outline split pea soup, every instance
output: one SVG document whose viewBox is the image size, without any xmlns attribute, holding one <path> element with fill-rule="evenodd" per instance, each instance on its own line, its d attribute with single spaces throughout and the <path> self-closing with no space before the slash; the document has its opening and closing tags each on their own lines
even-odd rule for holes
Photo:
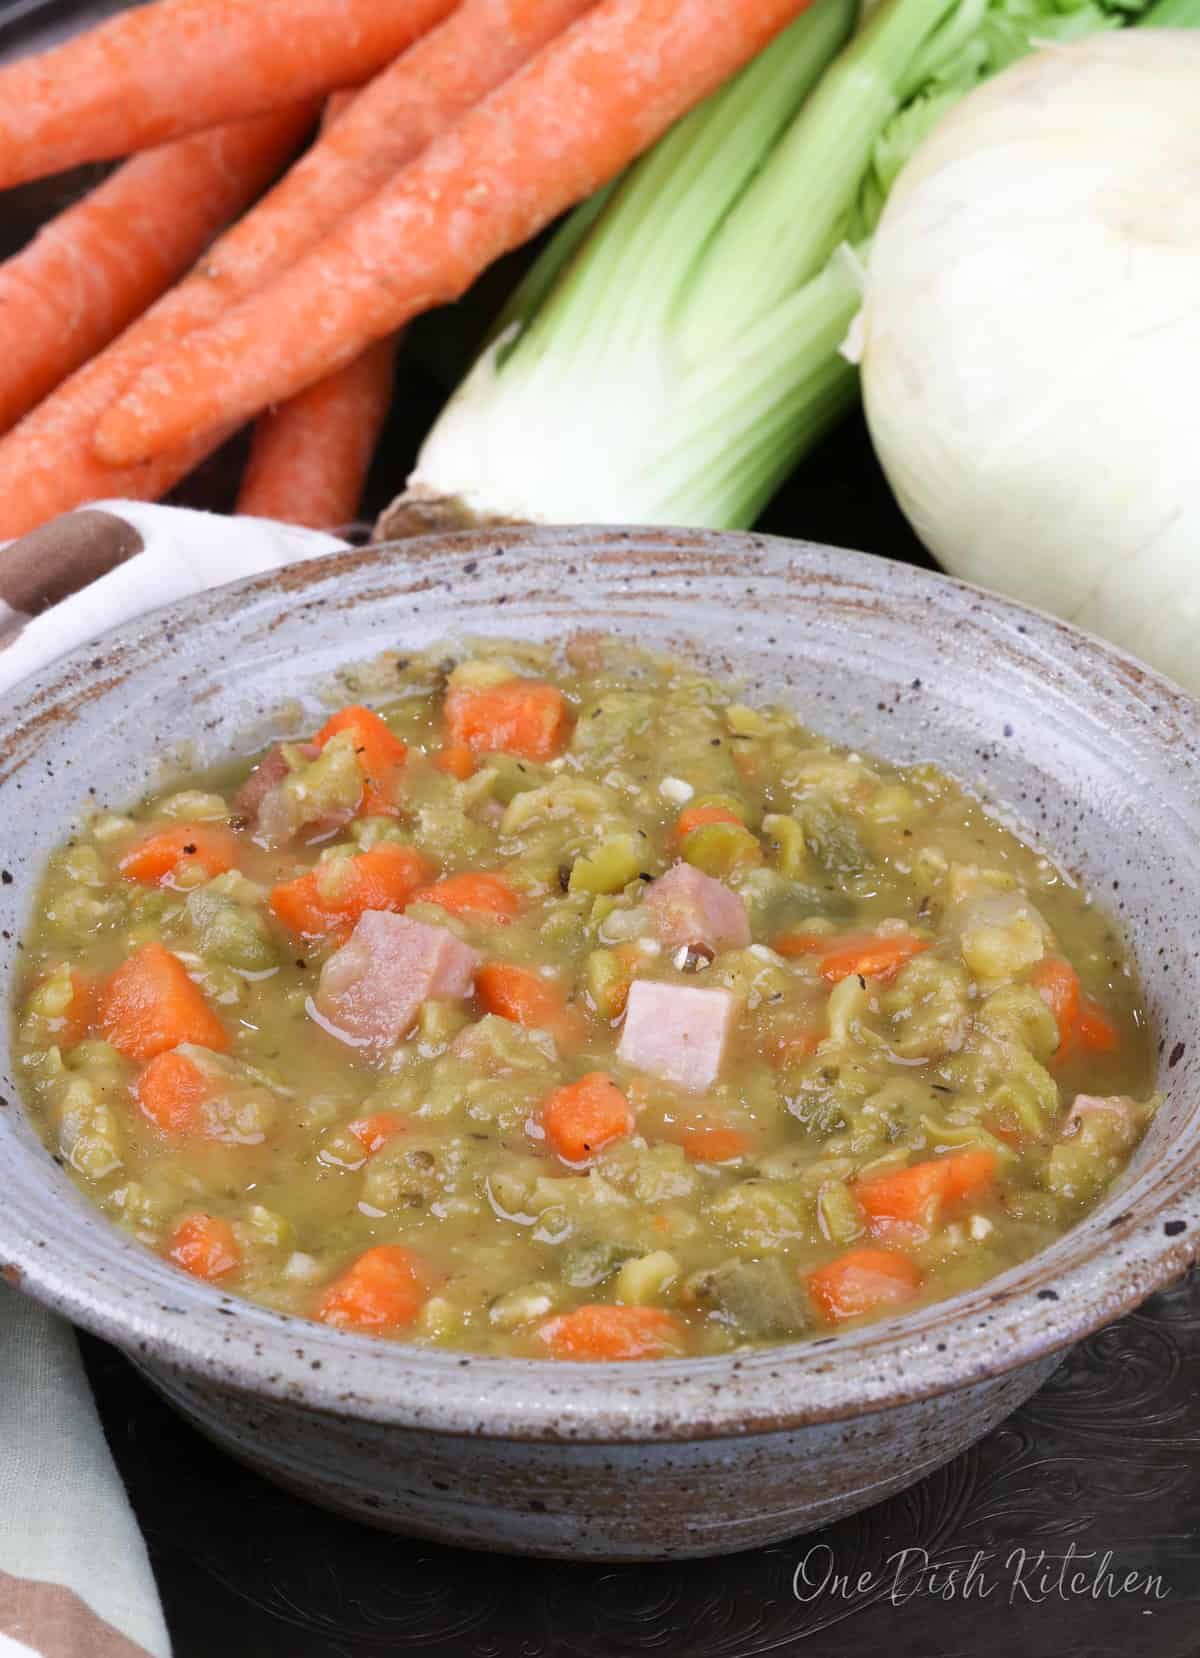
<svg viewBox="0 0 1200 1658">
<path fill-rule="evenodd" d="M 340 697 L 295 738 L 90 821 L 50 859 L 24 946 L 15 1043 L 28 1106 L 54 1156 L 112 1221 L 185 1272 L 283 1312 L 417 1345 L 563 1360 L 701 1355 L 803 1338 L 956 1294 L 1044 1248 L 1095 1203 L 1129 1158 L 1154 1109 L 1152 1051 L 1137 975 L 1116 925 L 1078 884 L 931 764 L 899 768 L 816 737 L 787 708 L 754 706 L 696 669 L 603 637 L 579 635 L 562 652 L 496 640 L 380 661 L 345 677 Z"/>
</svg>

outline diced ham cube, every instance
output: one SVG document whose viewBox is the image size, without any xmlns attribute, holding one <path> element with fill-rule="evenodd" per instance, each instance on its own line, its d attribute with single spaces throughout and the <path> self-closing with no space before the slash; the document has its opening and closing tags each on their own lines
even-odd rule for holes
<svg viewBox="0 0 1200 1658">
<path fill-rule="evenodd" d="M 411 1027 L 426 1000 L 461 998 L 470 994 L 481 956 L 446 928 L 417 922 L 399 914 L 368 910 L 360 919 L 349 939 L 324 965 L 314 1005 L 319 1021 L 334 1035 L 350 1043 L 380 1051 L 398 1042 Z"/>
<path fill-rule="evenodd" d="M 1125 1145 L 1132 1145 L 1139 1133 L 1142 1119 L 1142 1108 L 1129 1096 L 1096 1096 L 1077 1094 L 1062 1128 L 1062 1138 L 1068 1138 L 1078 1132 L 1087 1118 L 1101 1114 L 1108 1118 L 1118 1140 Z"/>
<path fill-rule="evenodd" d="M 712 1086 L 720 1072 L 735 1013 L 735 997 L 726 990 L 689 988 L 637 979 L 629 991 L 623 1030 L 617 1056 L 632 1067 L 653 1073 L 698 1093 Z"/>
<path fill-rule="evenodd" d="M 745 906 L 741 898 L 720 881 L 703 873 L 686 863 L 679 863 L 648 887 L 643 901 L 652 914 L 657 937 L 666 948 L 702 945 L 715 952 L 749 946 L 752 936 Z"/>
</svg>

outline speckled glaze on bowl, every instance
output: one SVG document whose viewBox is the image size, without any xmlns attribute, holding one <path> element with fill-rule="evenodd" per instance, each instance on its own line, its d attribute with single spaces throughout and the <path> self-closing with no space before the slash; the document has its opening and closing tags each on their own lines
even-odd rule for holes
<svg viewBox="0 0 1200 1658">
<path fill-rule="evenodd" d="M 228 752 L 269 713 L 385 647 L 414 647 L 467 632 L 558 639 L 579 626 L 599 626 L 692 654 L 719 672 L 744 676 L 749 696 L 788 700 L 813 727 L 896 760 L 930 759 L 971 782 L 1096 888 L 1124 919 L 1147 983 L 1167 1101 L 1128 1170 L 1100 1207 L 1049 1251 L 969 1294 L 866 1330 L 736 1356 L 634 1365 L 563 1365 L 427 1352 L 342 1334 L 238 1301 L 175 1271 L 111 1227 L 54 1164 L 23 1119 L 9 1067 L 0 1079 L 0 1271 L 29 1292 L 125 1350 L 172 1402 L 224 1448 L 312 1499 L 379 1524 L 466 1545 L 572 1557 L 647 1559 L 729 1552 L 793 1535 L 883 1498 L 955 1455 L 1035 1391 L 1073 1340 L 1124 1312 L 1185 1269 L 1200 1240 L 1200 1034 L 1200 782 L 1197 705 L 1114 650 L 1017 605 L 909 568 L 822 547 L 743 536 L 581 529 L 434 538 L 335 556 L 203 595 L 122 628 L 28 684 L 0 718 L 0 805 L 4 826 L 0 919 L 4 995 L 42 861 L 67 824 L 97 802 L 127 803 L 153 776 L 155 756 L 188 736 L 201 760 Z"/>
</svg>

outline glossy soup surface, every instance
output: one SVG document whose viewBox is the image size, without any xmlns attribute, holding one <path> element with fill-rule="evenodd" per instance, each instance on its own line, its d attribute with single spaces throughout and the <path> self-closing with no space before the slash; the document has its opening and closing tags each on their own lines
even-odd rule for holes
<svg viewBox="0 0 1200 1658">
<path fill-rule="evenodd" d="M 732 690 L 683 665 L 595 636 L 578 636 L 558 658 L 537 646 L 491 643 L 382 660 L 345 677 L 339 702 L 268 753 L 180 783 L 124 815 L 102 812 L 51 858 L 26 941 L 15 1037 L 29 1104 L 51 1150 L 113 1221 L 184 1269 L 256 1301 L 329 1324 L 422 1344 L 561 1359 L 652 1357 L 790 1340 L 955 1293 L 1040 1250 L 1091 1206 L 1127 1160 L 1153 1109 L 1151 1044 L 1136 976 L 1117 928 L 1085 892 L 931 765 L 899 769 L 814 737 L 786 709 L 746 707 Z"/>
</svg>

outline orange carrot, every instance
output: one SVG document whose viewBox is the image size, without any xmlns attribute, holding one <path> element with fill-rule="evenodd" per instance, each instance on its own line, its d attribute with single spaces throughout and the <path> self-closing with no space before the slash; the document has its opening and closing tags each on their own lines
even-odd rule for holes
<svg viewBox="0 0 1200 1658">
<path fill-rule="evenodd" d="M 470 748 L 463 744 L 452 743 L 447 745 L 431 756 L 431 762 L 436 769 L 461 781 L 465 780 L 474 774 L 475 762 Z"/>
<path fill-rule="evenodd" d="M 627 1098 L 605 1072 L 591 1072 L 575 1082 L 552 1091 L 543 1101 L 540 1110 L 540 1122 L 549 1146 L 564 1161 L 573 1164 L 584 1163 L 611 1141 L 631 1133 L 634 1126 L 634 1117 Z"/>
<path fill-rule="evenodd" d="M 359 810 L 364 815 L 396 815 L 394 800 L 399 774 L 407 755 L 407 746 L 394 735 L 379 715 L 357 704 L 343 709 L 330 718 L 313 740 L 321 750 L 336 735 L 348 730 L 354 733 L 356 754 L 364 781 L 364 791 Z"/>
<path fill-rule="evenodd" d="M 366 476 L 390 407 L 393 384 L 394 340 L 379 341 L 351 363 L 258 417 L 236 508 L 237 513 L 318 529 L 333 530 L 349 526 L 357 517 Z"/>
<path fill-rule="evenodd" d="M 311 251 L 212 326 L 180 342 L 117 401 L 96 430 L 98 453 L 117 466 L 155 455 L 281 401 L 348 362 L 416 314 L 459 296 L 494 259 L 526 241 L 563 210 L 609 180 L 689 109 L 716 88 L 804 9 L 805 0 L 736 0 L 717 8 L 709 0 L 603 0 L 493 92 Z"/>
<path fill-rule="evenodd" d="M 687 808 L 679 814 L 675 828 L 676 841 L 682 842 L 695 829 L 715 823 L 728 823 L 743 826 L 743 820 L 735 812 L 728 808 L 714 805 L 701 805 Z"/>
<path fill-rule="evenodd" d="M 103 465 L 91 452 L 91 434 L 101 413 L 166 338 L 162 324 L 178 316 L 172 300 L 179 288 L 170 292 L 104 350 L 80 368 L 0 441 L 0 536 L 19 536 L 51 518 L 91 500 L 120 497 L 152 499 L 166 492 L 216 445 L 207 440 L 146 467 L 117 470 Z M 152 216 L 144 237 L 182 240 L 187 220 L 215 227 L 236 217 L 270 182 L 312 124 L 317 108 L 307 103 L 191 138 L 173 148 L 192 152 L 195 168 L 191 190 L 176 190 L 174 231 Z M 127 231 L 142 246 L 136 218 Z M 124 253 L 125 240 L 116 243 L 118 256 Z"/>
<path fill-rule="evenodd" d="M 70 972 L 73 994 L 64 1014 L 46 1019 L 46 1028 L 60 1050 L 68 1050 L 82 1042 L 90 1033 L 94 1014 L 97 988 L 95 982 L 75 969 Z"/>
<path fill-rule="evenodd" d="M 627 1305 L 589 1304 L 552 1317 L 539 1326 L 535 1338 L 537 1344 L 548 1356 L 559 1360 L 600 1362 L 637 1360 L 674 1356 L 682 1353 L 685 1337 L 682 1326 L 670 1313 L 655 1307 Z"/>
<path fill-rule="evenodd" d="M 690 1161 L 716 1164 L 726 1162 L 745 1155 L 751 1147 L 751 1137 L 740 1130 L 712 1118 L 700 1117 L 683 1124 L 675 1137 Z"/>
<path fill-rule="evenodd" d="M 125 155 L 189 133 L 253 116 L 362 81 L 373 75 L 448 12 L 454 0 L 290 0 L 160 0 L 124 12 L 50 50 L 0 68 L 0 188 L 92 161 Z"/>
<path fill-rule="evenodd" d="M 225 1220 L 200 1211 L 184 1217 L 175 1227 L 167 1249 L 167 1257 L 178 1266 L 195 1276 L 208 1281 L 222 1280 L 241 1266 L 241 1253 L 233 1227 Z"/>
<path fill-rule="evenodd" d="M 7 430 L 61 382 L 115 338 L 187 269 L 248 197 L 240 185 L 252 158 L 266 167 L 254 184 L 264 184 L 312 117 L 310 107 L 203 132 L 133 158 L 82 199 L 48 222 L 27 246 L 0 267 L 0 432 Z"/>
<path fill-rule="evenodd" d="M 1119 1040 L 1117 1031 L 1095 998 L 1083 993 L 1077 973 L 1069 962 L 1059 957 L 1045 957 L 1033 970 L 1029 980 L 1054 1014 L 1059 1030 L 1059 1045 L 1052 1064 L 1057 1068 L 1073 1056 L 1111 1053 L 1117 1048 Z"/>
<path fill-rule="evenodd" d="M 156 831 L 133 847 L 120 858 L 118 865 L 121 874 L 128 880 L 154 885 L 170 887 L 176 885 L 176 873 L 199 867 L 210 879 L 233 869 L 236 863 L 238 846 L 236 838 L 230 830 L 215 824 L 191 823 Z"/>
<path fill-rule="evenodd" d="M 164 494 L 215 447 L 223 434 L 213 434 L 161 456 L 150 467 L 107 467 L 91 449 L 97 417 L 155 355 L 192 330 L 218 319 L 229 306 L 290 266 L 345 215 L 361 206 L 412 158 L 586 8 L 583 0 L 464 0 L 448 18 L 376 77 L 273 189 L 207 253 L 201 264 L 107 350 L 30 416 L 0 449 L 0 536 L 16 536 L 89 500 L 116 498 L 154 499 Z M 232 218 L 269 179 L 267 175 L 224 215 Z"/>
<path fill-rule="evenodd" d="M 200 1119 L 200 1109 L 212 1092 L 210 1080 L 187 1056 L 173 1050 L 160 1053 L 150 1061 L 136 1081 L 133 1091 L 136 1101 L 144 1115 L 159 1129 L 172 1134 L 183 1134 L 196 1130 Z"/>
<path fill-rule="evenodd" d="M 859 1316 L 885 1306 L 899 1305 L 915 1299 L 920 1287 L 920 1274 L 911 1260 L 897 1251 L 867 1247 L 853 1250 L 810 1274 L 807 1281 L 809 1292 L 828 1320 L 838 1321 Z"/>
<path fill-rule="evenodd" d="M 281 922 L 299 936 L 317 938 L 348 933 L 367 910 L 403 911 L 418 888 L 427 881 L 432 871 L 426 860 L 410 847 L 384 842 L 366 852 L 315 868 L 299 878 L 275 886 L 270 893 L 270 907 Z"/>
<path fill-rule="evenodd" d="M 570 1015 L 562 991 L 558 985 L 527 969 L 507 962 L 496 961 L 485 964 L 476 975 L 476 992 L 485 1010 L 528 1028 L 559 1030 Z"/>
<path fill-rule="evenodd" d="M 490 687 L 453 689 L 445 700 L 446 723 L 453 739 L 475 753 L 506 752 L 534 761 L 545 761 L 555 757 L 566 744 L 570 728 L 569 709 L 560 690 L 539 680 L 514 679 Z"/>
<path fill-rule="evenodd" d="M 872 1231 L 878 1235 L 906 1236 L 916 1239 L 927 1237 L 938 1225 L 944 1208 L 963 1200 L 984 1194 L 994 1181 L 998 1164 L 995 1153 L 982 1147 L 922 1161 L 899 1170 L 856 1181 L 851 1188 L 856 1199 L 869 1218 Z"/>
<path fill-rule="evenodd" d="M 819 1018 L 814 1012 L 808 1016 L 799 1016 L 780 1025 L 768 1038 L 766 1044 L 766 1054 L 772 1065 L 781 1068 L 792 1060 L 809 1056 L 815 1052 L 824 1034 L 824 1018 Z"/>
<path fill-rule="evenodd" d="M 773 940 L 773 949 L 787 957 L 814 955 L 820 956 L 819 967 L 822 977 L 833 985 L 852 974 L 888 982 L 908 960 L 929 948 L 931 942 L 912 935 L 901 934 L 884 937 L 876 935 L 827 935 L 811 933 L 784 935 Z"/>
<path fill-rule="evenodd" d="M 464 920 L 506 925 L 520 913 L 520 900 L 516 892 L 501 877 L 490 874 L 472 874 L 468 873 L 445 878 L 416 892 L 412 901 L 433 904 Z"/>
<path fill-rule="evenodd" d="M 318 1303 L 316 1318 L 335 1327 L 383 1335 L 411 1325 L 428 1295 L 430 1276 L 426 1262 L 412 1251 L 390 1244 L 367 1249 L 329 1286 Z"/>
<path fill-rule="evenodd" d="M 1046 956 L 1035 966 L 1030 976 L 1030 982 L 1053 1013 L 1059 1028 L 1060 1044 L 1066 1041 L 1078 1015 L 1081 993 L 1079 977 L 1071 963 L 1062 957 Z"/>
<path fill-rule="evenodd" d="M 228 1038 L 221 1023 L 177 957 L 155 941 L 143 945 L 110 975 L 99 991 L 96 1024 L 104 1038 L 126 1057 L 144 1062 L 186 1042 L 222 1052 L 228 1048 Z"/>
<path fill-rule="evenodd" d="M 394 1136 L 407 1130 L 409 1126 L 408 1119 L 396 1113 L 382 1112 L 351 1122 L 347 1129 L 359 1142 L 370 1157 Z"/>
</svg>

